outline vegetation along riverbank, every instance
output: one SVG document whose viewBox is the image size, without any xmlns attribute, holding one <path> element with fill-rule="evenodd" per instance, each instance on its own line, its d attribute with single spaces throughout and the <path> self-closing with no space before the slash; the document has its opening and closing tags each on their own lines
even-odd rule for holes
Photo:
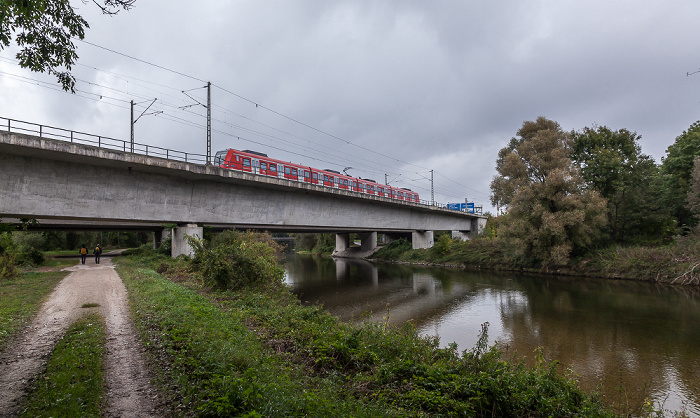
<svg viewBox="0 0 700 418">
<path fill-rule="evenodd" d="M 273 245 L 264 235 L 229 232 L 214 238 L 213 242 L 197 243 L 196 256 L 190 261 L 168 259 L 143 249 L 138 255 L 119 259 L 117 269 L 129 290 L 137 322 L 158 374 L 157 379 L 177 413 L 219 416 L 237 415 L 254 416 L 421 416 L 425 415 L 470 416 L 612 416 L 594 396 L 583 393 L 572 379 L 557 373 L 557 365 L 543 362 L 531 369 L 505 358 L 496 347 L 486 347 L 487 325 L 478 345 L 467 352 L 458 352 L 456 347 L 440 348 L 436 340 L 419 336 L 410 323 L 396 330 L 386 324 L 367 323 L 357 326 L 340 322 L 317 307 L 302 307 L 283 283 L 283 272 L 274 259 Z"/>
</svg>

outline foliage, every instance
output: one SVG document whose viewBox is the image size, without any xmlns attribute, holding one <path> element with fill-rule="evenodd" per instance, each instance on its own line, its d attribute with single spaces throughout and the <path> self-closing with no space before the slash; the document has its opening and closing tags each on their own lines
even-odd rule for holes
<svg viewBox="0 0 700 418">
<path fill-rule="evenodd" d="M 10 279 L 0 281 L 0 351 L 2 351 L 12 335 L 24 326 L 38 310 L 43 299 L 53 290 L 57 283 L 66 276 L 68 272 L 52 272 L 48 273 L 21 273 Z"/>
<path fill-rule="evenodd" d="M 660 246 L 637 246 L 633 247 L 615 246 L 598 251 L 572 265 L 573 269 L 579 274 L 583 273 L 593 276 L 616 278 L 629 278 L 678 284 L 700 284 L 700 235 L 693 234 L 687 236 L 677 237 L 672 245 Z"/>
<path fill-rule="evenodd" d="M 194 249 L 193 265 L 200 271 L 205 281 L 211 286 L 221 289 L 237 290 L 246 287 L 278 287 L 283 283 L 284 271 L 276 262 L 276 253 L 280 248 L 268 234 L 250 232 L 242 233 L 233 230 L 229 230 L 215 236 L 210 245 L 203 241 L 191 238 L 188 240 Z"/>
<path fill-rule="evenodd" d="M 295 249 L 299 251 L 312 251 L 317 244 L 319 239 L 320 234 L 312 233 L 300 233 L 294 234 L 295 242 Z"/>
<path fill-rule="evenodd" d="M 47 72 L 55 76 L 64 89 L 74 92 L 75 78 L 70 72 L 78 57 L 76 53 L 72 38 L 84 39 L 85 29 L 89 27 L 88 22 L 76 13 L 69 0 L 25 0 L 23 1 L 0 1 L 0 50 L 10 46 L 15 35 L 14 41 L 21 50 L 16 56 L 21 66 L 35 72 Z M 95 1 L 105 14 L 116 14 L 119 8 L 128 9 L 132 6 L 135 0 L 104 0 L 104 7 Z"/>
<path fill-rule="evenodd" d="M 640 136 L 625 129 L 614 131 L 605 126 L 596 126 L 571 133 L 573 139 L 571 157 L 578 166 L 587 187 L 598 191 L 608 202 L 607 214 L 611 239 L 615 242 L 632 242 L 637 239 L 664 239 L 674 226 L 669 208 L 664 200 L 664 189 L 658 168 L 651 157 L 641 153 L 641 148 L 638 143 Z"/>
<path fill-rule="evenodd" d="M 321 255 L 322 254 L 332 254 L 335 249 L 335 234 L 329 233 L 318 234 L 317 244 L 311 250 L 313 254 Z"/>
<path fill-rule="evenodd" d="M 696 156 L 694 160 L 694 166 L 690 180 L 690 185 L 687 196 L 687 201 L 688 207 L 692 213 L 696 218 L 700 218 L 700 156 Z"/>
<path fill-rule="evenodd" d="M 13 257 L 5 252 L 1 252 L 0 255 L 0 282 L 14 278 L 17 274 L 17 270 L 14 262 Z"/>
<path fill-rule="evenodd" d="M 525 416 L 605 416 L 609 415 L 595 399 L 581 392 L 572 380 L 559 376 L 555 366 L 541 362 L 534 370 L 503 360 L 497 347 L 487 348 L 484 342 L 471 352 L 459 353 L 455 345 L 440 349 L 438 339 L 420 337 L 411 323 L 397 329 L 382 323 L 367 323 L 357 326 L 340 322 L 319 308 L 300 306 L 291 295 L 269 294 L 249 291 L 216 293 L 207 296 L 168 281 L 127 259 L 117 267 L 133 299 L 135 311 L 152 353 L 160 361 L 158 370 L 169 370 L 158 377 L 163 387 L 173 390 L 171 404 L 184 406 L 178 413 L 217 416 L 245 415 L 254 416 Z"/>
<path fill-rule="evenodd" d="M 662 171 L 667 177 L 667 186 L 669 190 L 668 204 L 672 207 L 674 214 L 678 222 L 681 227 L 689 227 L 693 226 L 697 223 L 697 219 L 693 219 L 692 215 L 685 203 L 690 186 L 690 181 L 693 169 L 694 158 L 700 155 L 700 120 L 691 125 L 689 129 L 678 136 L 673 144 L 667 148 L 666 155 L 662 163 Z"/>
<path fill-rule="evenodd" d="M 492 182 L 492 203 L 507 207 L 508 215 L 501 229 L 501 237 L 506 239 L 512 244 L 515 251 L 525 259 L 546 267 L 565 264 L 572 255 L 585 250 L 600 234 L 605 222 L 605 200 L 595 191 L 583 189 L 583 180 L 569 156 L 571 151 L 571 140 L 568 134 L 562 131 L 556 122 L 540 117 L 534 122 L 526 121 L 517 133 L 520 138 L 512 138 L 508 146 L 500 150 L 497 165 L 498 175 Z"/>
<path fill-rule="evenodd" d="M 103 321 L 100 315 L 92 314 L 80 319 L 70 327 L 55 347 L 47 364 L 45 372 L 35 380 L 19 417 L 56 416 L 72 417 L 100 416 L 104 391 L 102 364 L 105 353 L 105 333 Z"/>
<path fill-rule="evenodd" d="M 13 258 L 18 265 L 40 265 L 44 260 L 44 256 L 41 250 L 43 246 L 44 239 L 41 233 L 21 231 L 15 231 L 13 232 L 0 234 L 0 246 L 4 248 L 7 253 Z"/>
<path fill-rule="evenodd" d="M 404 238 L 400 238 L 382 247 L 373 254 L 372 257 L 373 259 L 384 260 L 398 260 L 404 254 L 412 250 L 412 244 L 408 240 Z"/>
</svg>

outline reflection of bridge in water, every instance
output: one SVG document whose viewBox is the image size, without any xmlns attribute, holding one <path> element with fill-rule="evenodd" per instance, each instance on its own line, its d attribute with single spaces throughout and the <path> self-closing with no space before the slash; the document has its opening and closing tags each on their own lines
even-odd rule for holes
<svg viewBox="0 0 700 418">
<path fill-rule="evenodd" d="M 418 326 L 437 316 L 445 315 L 474 294 L 475 289 L 468 282 L 445 279 L 437 279 L 430 273 L 407 270 L 405 274 L 396 274 L 396 265 L 392 265 L 392 275 L 383 274 L 381 268 L 365 260 L 335 259 L 335 283 L 331 284 L 337 291 L 328 293 L 328 286 L 321 283 L 295 282 L 292 271 L 288 271 L 294 290 L 304 303 L 319 304 L 332 314 L 345 321 L 387 321 L 399 325 L 412 320 Z"/>
</svg>

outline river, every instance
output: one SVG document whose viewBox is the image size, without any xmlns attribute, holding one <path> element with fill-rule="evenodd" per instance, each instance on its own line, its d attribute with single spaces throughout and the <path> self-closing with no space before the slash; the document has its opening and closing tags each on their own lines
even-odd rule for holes
<svg viewBox="0 0 700 418">
<path fill-rule="evenodd" d="M 411 320 L 422 335 L 439 336 L 442 347 L 455 341 L 461 350 L 470 350 L 477 341 L 482 324 L 488 322 L 489 342 L 503 347 L 509 356 L 524 357 L 526 362 L 533 362 L 534 354 L 540 347 L 545 358 L 563 364 L 562 369 L 573 368 L 584 390 L 598 390 L 606 403 L 623 409 L 642 405 L 647 399 L 667 411 L 684 410 L 689 416 L 700 417 L 700 288 L 663 285 L 629 281 L 526 275 L 520 274 L 419 267 L 390 264 L 375 264 L 361 260 L 337 260 L 296 254 L 286 260 L 286 281 L 304 304 L 322 304 L 327 311 L 345 321 L 387 321 L 396 325 Z"/>
</svg>

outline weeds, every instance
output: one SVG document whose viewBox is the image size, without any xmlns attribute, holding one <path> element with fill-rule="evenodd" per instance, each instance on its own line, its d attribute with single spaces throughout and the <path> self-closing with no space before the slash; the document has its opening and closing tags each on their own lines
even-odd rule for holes
<svg viewBox="0 0 700 418">
<path fill-rule="evenodd" d="M 213 292 L 197 280 L 179 278 L 176 284 L 136 261 L 120 259 L 118 270 L 129 290 L 145 341 L 160 370 L 159 381 L 163 388 L 170 388 L 173 405 L 183 405 L 177 414 L 224 415 L 277 416 L 303 415 L 314 416 L 416 416 L 433 415 L 456 416 L 609 416 L 598 400 L 580 391 L 573 380 L 558 376 L 556 365 L 540 361 L 534 369 L 503 360 L 497 347 L 487 347 L 487 329 L 483 328 L 481 343 L 470 352 L 459 353 L 455 345 L 440 349 L 438 339 L 419 336 L 411 323 L 396 329 L 385 323 L 364 323 L 358 326 L 340 322 L 320 308 L 301 306 L 291 294 L 280 289 L 243 288 Z M 166 275 L 175 270 L 160 265 L 159 269 Z"/>
</svg>

